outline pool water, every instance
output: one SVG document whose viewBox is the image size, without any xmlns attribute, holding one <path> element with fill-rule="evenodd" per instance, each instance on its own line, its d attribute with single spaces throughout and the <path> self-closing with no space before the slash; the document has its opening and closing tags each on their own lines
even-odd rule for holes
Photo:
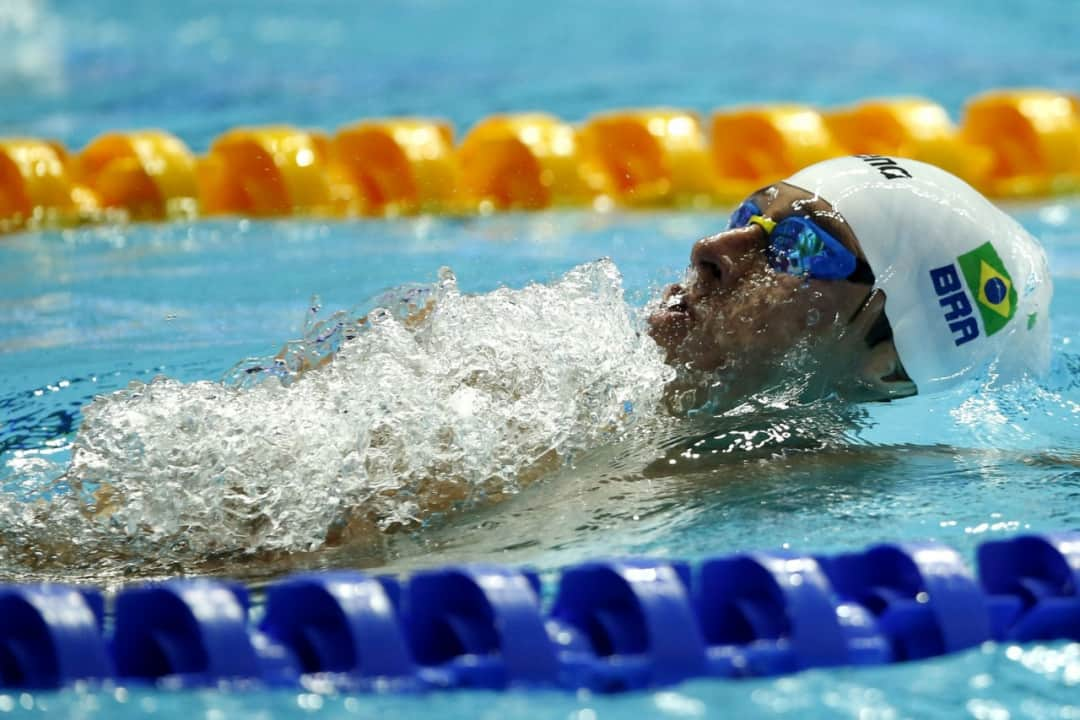
<svg viewBox="0 0 1080 720">
<path fill-rule="evenodd" d="M 326 308 L 350 307 L 398 282 L 434 279 L 438 265 L 451 255 L 462 290 L 475 292 L 556 279 L 570 267 L 607 253 L 624 274 L 630 302 L 640 304 L 686 263 L 688 240 L 719 224 L 719 215 L 548 213 L 461 221 L 431 219 L 356 223 L 249 223 L 245 221 L 103 229 L 10 237 L 0 249 L 5 306 L 3 332 L 4 490 L 21 493 L 37 462 L 63 467 L 83 409 L 93 397 L 160 374 L 187 381 L 221 378 L 240 358 L 271 354 L 286 340 L 298 336 L 315 290 Z M 506 501 L 432 522 L 425 528 L 274 562 L 209 568 L 258 583 L 292 567 L 363 567 L 393 572 L 472 559 L 529 565 L 548 571 L 596 555 L 643 553 L 692 559 L 752 548 L 789 548 L 827 552 L 856 548 L 884 539 L 939 539 L 971 557 L 977 542 L 1014 533 L 1075 527 L 1080 477 L 1074 439 L 1079 424 L 1076 360 L 1069 343 L 1077 330 L 1077 236 L 1067 219 L 1080 212 L 1076 202 L 1015 209 L 1022 222 L 1045 239 L 1055 272 L 1054 370 L 1045 385 L 984 391 L 975 397 L 922 398 L 873 408 L 865 429 L 832 451 L 687 468 L 664 476 L 629 476 L 616 470 L 602 449 Z M 1076 645 L 1050 644 L 1023 648 L 987 647 L 958 656 L 903 667 L 807 673 L 794 678 L 746 683 L 700 682 L 664 692 L 621 698 L 546 697 L 551 708 L 632 716 L 641 712 L 700 715 L 715 707 L 743 707 L 749 712 L 846 714 L 872 708 L 884 717 L 914 715 L 935 708 L 1029 707 L 1034 690 L 1041 708 L 1068 708 L 1078 680 Z M 529 697 L 454 696 L 435 699 L 301 696 L 277 692 L 233 694 L 86 691 L 36 696 L 34 702 L 80 714 L 156 711 L 167 716 L 241 708 L 298 712 L 315 703 L 340 713 L 457 713 L 528 714 Z M 113 587 L 125 578 L 200 569 L 130 559 L 80 568 L 73 576 Z M 9 564 L 3 572 L 16 579 L 37 576 L 23 566 Z M 65 577 L 64 568 L 51 567 L 44 575 Z"/>
<path fill-rule="evenodd" d="M 789 100 L 831 105 L 880 94 L 920 93 L 944 104 L 956 117 L 964 99 L 985 88 L 1010 85 L 1080 87 L 1080 60 L 1070 35 L 1080 13 L 1074 2 L 1031 4 L 1021 11 L 974 2 L 897 4 L 883 11 L 855 2 L 796 7 L 764 21 L 755 6 L 702 3 L 546 3 L 541 11 L 510 3 L 482 9 L 462 2 L 320 3 L 275 8 L 265 3 L 192 3 L 166 12 L 146 4 L 15 1 L 0 11 L 0 38 L 16 51 L 0 61 L 0 134 L 54 135 L 75 148 L 105 129 L 154 125 L 173 130 L 197 150 L 226 128 L 242 123 L 289 122 L 330 128 L 362 116 L 428 113 L 451 118 L 460 129 L 495 111 L 540 108 L 573 120 L 610 107 L 668 104 L 701 110 L 748 101 Z M 396 572 L 472 559 L 528 565 L 547 571 L 596 555 L 643 554 L 694 559 L 754 548 L 834 552 L 885 540 L 940 540 L 971 558 L 976 543 L 1011 534 L 1077 528 L 1080 491 L 1080 358 L 1071 346 L 1080 329 L 1080 199 L 1060 199 L 1006 208 L 1045 243 L 1054 274 L 1053 369 L 1044 383 L 966 388 L 961 392 L 876 406 L 825 451 L 809 454 L 748 453 L 721 463 L 683 463 L 672 471 L 626 472 L 615 457 L 626 445 L 583 452 L 565 469 L 500 502 L 432 519 L 422 527 L 259 562 L 140 556 L 36 566 L 5 556 L 5 578 L 61 577 L 115 587 L 126 579 L 194 571 L 222 572 L 258 584 L 290 568 L 359 567 Z M 465 294 L 556 282 L 573 268 L 609 256 L 620 273 L 629 308 L 639 308 L 686 266 L 691 241 L 724 224 L 726 212 L 558 212 L 465 219 L 419 218 L 384 221 L 215 221 L 55 231 L 0 237 L 0 487 L 29 512 L 68 492 L 55 485 L 92 399 L 162 375 L 188 383 L 222 379 L 244 358 L 267 357 L 302 333 L 311 313 L 369 307 L 392 287 L 437 281 L 440 266 L 451 266 Z M 814 671 L 787 678 L 734 683 L 699 681 L 662 691 L 621 696 L 466 692 L 423 697 L 325 696 L 308 693 L 79 689 L 57 693 L 0 694 L 0 712 L 42 712 L 73 717 L 295 715 L 478 717 L 570 717 L 709 716 L 1065 718 L 1079 715 L 1080 649 L 1073 643 L 987 647 L 947 658 L 884 668 Z M 831 426 L 821 414 L 787 419 L 795 424 Z M 762 21 L 772 30 L 761 62 L 744 61 L 762 53 Z M 800 71 L 775 72 L 777 57 Z M 10 514 L 0 519 L 6 531 L 20 522 Z M 956 29 L 979 27 L 958 41 Z M 57 535 L 78 529 L 58 522 Z"/>
</svg>

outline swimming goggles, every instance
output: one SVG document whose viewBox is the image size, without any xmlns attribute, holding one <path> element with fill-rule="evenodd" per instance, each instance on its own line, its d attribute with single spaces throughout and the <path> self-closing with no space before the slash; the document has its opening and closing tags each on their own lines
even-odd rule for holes
<svg viewBox="0 0 1080 720">
<path fill-rule="evenodd" d="M 778 222 L 762 215 L 760 208 L 752 201 L 746 200 L 733 212 L 728 225 L 729 229 L 756 224 L 763 228 L 770 242 L 767 252 L 770 265 L 775 271 L 801 277 L 829 280 L 850 279 L 855 282 L 873 283 L 873 276 L 867 263 L 860 259 L 833 236 L 810 219 L 799 216 L 790 216 Z"/>
</svg>

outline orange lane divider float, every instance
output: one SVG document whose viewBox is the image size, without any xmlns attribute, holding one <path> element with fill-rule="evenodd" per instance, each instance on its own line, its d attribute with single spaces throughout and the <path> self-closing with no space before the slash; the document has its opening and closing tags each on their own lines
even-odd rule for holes
<svg viewBox="0 0 1080 720">
<path fill-rule="evenodd" d="M 120 210 L 135 220 L 156 220 L 180 216 L 190 216 L 196 214 L 196 158 L 177 137 L 161 131 L 140 131 L 125 133 L 108 133 L 95 139 L 83 150 L 78 159 L 76 177 L 96 198 L 100 208 Z"/>
<path fill-rule="evenodd" d="M 455 209 L 455 191 L 458 186 L 459 171 L 453 143 L 453 129 L 444 121 L 412 118 L 361 121 L 341 129 L 333 138 L 330 146 L 331 180 L 338 209 L 348 215 L 390 215 L 423 212 L 447 212 Z"/>
<path fill-rule="evenodd" d="M 331 212 L 331 195 L 327 167 L 328 146 L 324 136 L 287 126 L 274 126 L 259 128 L 240 128 L 229 131 L 214 141 L 207 156 L 199 161 L 197 171 L 198 194 L 201 211 L 207 215 L 243 215 L 259 217 L 285 216 L 296 213 L 327 214 Z"/>
<path fill-rule="evenodd" d="M 67 225 L 120 217 L 138 220 L 215 215 L 272 216 L 389 216 L 418 213 L 470 213 L 572 206 L 614 207 L 702 207 L 729 202 L 814 162 L 847 153 L 913 157 L 943 166 L 992 196 L 1002 198 L 1044 196 L 1080 192 L 1080 96 L 1039 89 L 993 91 L 969 100 L 958 127 L 941 106 L 921 98 L 873 99 L 848 107 L 823 110 L 801 105 L 767 105 L 718 110 L 705 126 L 697 114 L 681 109 L 631 109 L 597 113 L 578 125 L 544 113 L 503 114 L 482 119 L 457 144 L 448 122 L 424 118 L 370 119 L 349 125 L 332 134 L 286 126 L 231 129 L 214 140 L 206 156 L 196 158 L 177 137 L 158 130 L 103 134 L 75 156 L 53 141 L 0 137 L 0 231 Z"/>
<path fill-rule="evenodd" d="M 789 176 L 801 168 L 819 161 L 843 154 L 832 138 L 820 113 L 808 106 L 792 105 L 780 105 L 742 108 L 714 114 L 710 136 L 713 167 L 718 193 L 728 199 L 741 197 L 763 186 Z"/>
<path fill-rule="evenodd" d="M 967 105 L 963 121 L 962 136 L 968 143 L 987 147 L 992 159 L 986 180 L 986 189 L 990 194 L 1007 197 L 1040 196 L 1079 192 L 1080 188 L 1080 97 L 1051 91 L 1035 90 L 1031 91 L 1000 91 L 988 93 L 974 99 Z"/>
<path fill-rule="evenodd" d="M 990 148 L 969 141 L 960 134 L 942 106 L 920 98 L 901 98 L 890 100 L 874 100 L 825 113 L 824 121 L 836 142 L 845 153 L 908 157 L 937 165 L 963 178 L 984 192 L 990 191 L 988 175 L 993 157 Z"/>
<path fill-rule="evenodd" d="M 71 160 L 63 147 L 55 143 L 37 139 L 19 138 L 0 138 L 0 231 L 14 230 L 26 225 L 32 226 L 65 224 L 77 221 L 97 208 L 96 198 L 85 188 L 74 183 L 71 171 Z"/>
<path fill-rule="evenodd" d="M 640 109 L 608 112 L 594 116 L 585 123 L 581 131 L 582 159 L 593 186 L 603 196 L 623 205 L 640 206 L 675 204 L 680 205 L 707 205 L 713 199 L 714 181 L 710 171 L 707 145 L 699 117 L 693 112 L 673 109 Z"/>
<path fill-rule="evenodd" d="M 532 210 L 555 206 L 581 205 L 590 202 L 596 193 L 586 180 L 580 158 L 578 134 L 573 126 L 551 115 L 540 113 L 524 113 L 489 117 L 476 125 L 463 140 L 457 154 L 461 170 L 460 201 L 464 206 L 475 206 L 481 211 L 520 209 Z"/>
</svg>

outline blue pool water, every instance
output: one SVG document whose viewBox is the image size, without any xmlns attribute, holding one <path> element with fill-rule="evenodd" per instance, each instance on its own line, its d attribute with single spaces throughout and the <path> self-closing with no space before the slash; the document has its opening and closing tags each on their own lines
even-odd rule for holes
<svg viewBox="0 0 1080 720">
<path fill-rule="evenodd" d="M 491 112 L 536 108 L 574 120 L 610 107 L 667 104 L 701 110 L 764 99 L 832 105 L 880 94 L 916 93 L 938 100 L 957 116 L 965 97 L 1006 84 L 1080 88 L 1080 58 L 1071 31 L 1080 20 L 1080 6 L 1068 1 L 1014 6 L 987 2 L 793 5 L 764 18 L 760 6 L 718 3 L 552 2 L 539 6 L 422 1 L 357 4 L 327 0 L 300 5 L 193 2 L 167 11 L 151 4 L 10 1 L 1 8 L 0 134 L 54 135 L 75 149 L 103 130 L 152 125 L 171 129 L 199 151 L 219 132 L 241 123 L 288 122 L 331 129 L 359 117 L 421 113 L 449 117 L 460 131 Z M 187 382 L 221 379 L 242 358 L 268 355 L 300 335 L 314 295 L 324 314 L 365 304 L 398 284 L 435 281 L 439 266 L 450 265 L 466 293 L 554 281 L 573 267 L 609 255 L 622 274 L 630 305 L 639 306 L 685 268 L 690 242 L 720 226 L 725 214 L 560 212 L 460 220 L 214 222 L 94 228 L 0 238 L 0 481 L 5 495 L 48 500 L 91 398 L 161 374 Z M 1080 358 L 1072 346 L 1080 331 L 1080 200 L 1064 199 L 1007 208 L 1047 246 L 1054 275 L 1054 367 L 1047 382 L 873 407 L 861 430 L 833 451 L 808 457 L 762 457 L 660 477 L 620 476 L 601 453 L 503 502 L 371 541 L 295 557 L 299 567 L 355 566 L 394 571 L 467 560 L 529 564 L 547 571 L 597 554 L 638 553 L 693 559 L 749 548 L 854 549 L 881 539 L 935 539 L 970 557 L 977 542 L 1020 532 L 1077 528 L 1080 491 Z M 1076 717 L 1080 647 L 1061 643 L 1019 647 L 987 646 L 957 656 L 895 667 L 808 672 L 789 678 L 744 682 L 694 682 L 670 690 L 617 697 L 466 693 L 413 697 L 328 696 L 291 692 L 168 692 L 98 689 L 35 694 L 0 694 L 0 712 L 38 712 L 75 717 L 297 715 L 475 717 L 629 717 Z M 199 570 L 188 556 L 158 564 L 149 556 L 41 569 L 10 560 L 0 571 L 8 579 L 68 575 L 113 586 L 127 577 Z M 257 584 L 286 567 L 237 565 L 227 569 Z"/>
</svg>

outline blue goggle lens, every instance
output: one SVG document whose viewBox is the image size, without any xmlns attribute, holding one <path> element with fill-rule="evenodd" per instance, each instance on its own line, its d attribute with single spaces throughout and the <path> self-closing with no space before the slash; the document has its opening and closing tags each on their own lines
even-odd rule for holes
<svg viewBox="0 0 1080 720">
<path fill-rule="evenodd" d="M 797 216 L 786 218 L 775 225 L 769 235 L 768 260 L 775 271 L 802 277 L 832 280 L 846 279 L 855 272 L 857 261 L 853 253 L 826 231 L 809 219 Z M 761 215 L 760 209 L 751 201 L 745 201 L 732 214 L 728 229 L 746 226 L 753 215 Z"/>
<path fill-rule="evenodd" d="M 768 249 L 769 261 L 774 270 L 797 276 L 811 275 L 813 263 L 825 250 L 824 244 L 816 233 L 809 227 L 799 227 L 785 220 L 776 226 L 770 236 L 770 245 Z"/>
<path fill-rule="evenodd" d="M 754 215 L 761 215 L 761 210 L 751 201 L 744 201 L 732 214 L 729 221 L 728 229 L 743 227 L 750 223 L 750 218 Z"/>
</svg>

